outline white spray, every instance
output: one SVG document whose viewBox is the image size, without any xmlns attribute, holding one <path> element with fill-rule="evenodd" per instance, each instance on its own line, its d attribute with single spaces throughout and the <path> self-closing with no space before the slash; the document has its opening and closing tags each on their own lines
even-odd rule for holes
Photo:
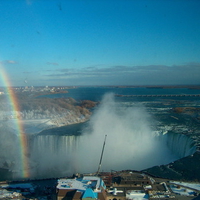
<svg viewBox="0 0 200 200">
<path fill-rule="evenodd" d="M 156 165 L 168 163 L 175 159 L 170 153 L 165 144 L 156 137 L 150 127 L 152 124 L 151 116 L 146 112 L 144 107 L 139 106 L 139 104 L 133 107 L 120 107 L 118 103 L 114 101 L 114 94 L 107 94 L 102 101 L 99 107 L 97 108 L 92 117 L 89 124 L 89 131 L 85 131 L 82 141 L 79 147 L 79 152 L 77 160 L 81 161 L 79 170 L 88 172 L 97 170 L 102 146 L 105 135 L 108 135 L 102 163 L 102 170 L 106 171 L 110 171 L 111 169 L 116 170 L 130 169 L 139 170 Z"/>
</svg>

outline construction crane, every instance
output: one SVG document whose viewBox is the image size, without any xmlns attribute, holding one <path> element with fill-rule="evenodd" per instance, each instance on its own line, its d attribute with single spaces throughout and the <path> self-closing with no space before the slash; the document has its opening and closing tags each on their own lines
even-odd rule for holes
<svg viewBox="0 0 200 200">
<path fill-rule="evenodd" d="M 101 155 L 99 164 L 98 169 L 96 174 L 98 175 L 100 171 L 102 159 L 103 157 L 104 149 L 106 141 L 107 134 L 106 136 L 105 134 L 105 138 L 104 141 Z"/>
</svg>

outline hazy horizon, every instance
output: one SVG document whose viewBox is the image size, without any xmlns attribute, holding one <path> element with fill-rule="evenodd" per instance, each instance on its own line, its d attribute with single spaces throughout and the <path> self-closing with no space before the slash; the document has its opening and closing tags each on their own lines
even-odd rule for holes
<svg viewBox="0 0 200 200">
<path fill-rule="evenodd" d="M 28 85 L 14 86 L 10 86 L 8 87 L 15 88 L 23 88 L 27 87 L 29 88 L 33 87 L 37 88 L 50 87 L 50 88 L 55 87 L 66 87 L 66 89 L 73 89 L 73 87 L 104 87 L 128 87 L 133 88 L 146 87 L 165 88 L 180 88 L 189 87 L 193 87 L 195 88 L 200 86 L 200 84 L 169 84 L 161 85 L 163 84 L 151 85 L 120 85 L 115 84 L 117 85 L 112 84 L 114 85 L 40 85 L 36 86 Z M 0 88 L 6 88 L 9 86 L 0 86 Z"/>
</svg>

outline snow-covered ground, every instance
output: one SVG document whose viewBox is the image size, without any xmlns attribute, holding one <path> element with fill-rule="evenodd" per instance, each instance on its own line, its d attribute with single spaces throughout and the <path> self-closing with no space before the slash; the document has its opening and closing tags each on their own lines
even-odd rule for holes
<svg viewBox="0 0 200 200">
<path fill-rule="evenodd" d="M 31 119 L 27 120 L 21 119 L 8 119 L 10 120 L 2 121 L 1 125 L 2 124 L 4 126 L 12 127 L 13 131 L 17 125 L 17 124 L 21 124 L 26 134 L 33 134 L 38 133 L 46 129 L 52 128 L 57 126 L 49 119 Z M 16 133 L 17 135 L 17 132 Z"/>
<path fill-rule="evenodd" d="M 88 120 L 91 114 L 89 110 L 85 109 L 84 111 L 75 107 L 72 106 L 71 110 L 67 109 L 64 109 L 62 113 L 61 111 L 57 112 L 56 112 L 54 108 L 53 111 L 43 110 L 32 110 L 20 112 L 18 111 L 0 111 L 0 126 L 2 127 L 6 125 L 11 128 L 16 130 L 19 123 L 23 128 L 26 134 L 33 134 L 38 133 L 46 129 L 50 129 L 52 128 L 65 126 L 73 124 L 80 123 L 84 122 Z"/>
<path fill-rule="evenodd" d="M 198 183 L 184 182 L 172 181 L 170 183 L 174 184 L 172 183 L 180 185 L 193 189 L 200 191 L 200 183 Z"/>
<path fill-rule="evenodd" d="M 175 182 L 169 182 L 171 183 L 170 187 L 173 192 L 180 195 L 187 196 L 195 195 L 196 191 L 194 190 L 196 190 L 200 191 L 200 185 L 199 183 L 195 183 L 181 182 L 173 181 Z"/>
<path fill-rule="evenodd" d="M 10 188 L 14 188 L 12 189 L 17 188 L 21 188 L 26 189 L 24 188 L 28 189 L 27 188 L 31 189 L 32 188 L 33 190 L 33 185 L 28 183 L 19 183 L 15 184 L 2 184 L 1 183 L 0 188 L 5 188 L 3 189 Z"/>
<path fill-rule="evenodd" d="M 55 124 L 52 123 L 50 119 L 35 119 L 31 120 L 21 120 L 19 121 L 23 124 L 24 130 L 27 134 L 33 134 L 38 133 L 46 129 L 47 129 L 55 127 Z"/>
<path fill-rule="evenodd" d="M 0 191 L 0 199 L 4 199 L 5 197 L 5 199 L 10 198 L 14 198 L 15 200 L 20 199 L 21 199 L 20 196 L 21 198 L 21 193 L 17 192 L 9 191 L 5 189 L 1 190 Z"/>
<path fill-rule="evenodd" d="M 26 183 L 18 183 L 16 184 L 1 184 L 0 187 L 0 199 L 4 198 L 8 198 L 21 199 L 22 195 L 26 194 L 30 194 L 34 192 L 35 190 L 35 189 L 32 184 Z M 27 191 L 25 192 L 21 192 L 21 189 L 27 189 Z"/>
</svg>

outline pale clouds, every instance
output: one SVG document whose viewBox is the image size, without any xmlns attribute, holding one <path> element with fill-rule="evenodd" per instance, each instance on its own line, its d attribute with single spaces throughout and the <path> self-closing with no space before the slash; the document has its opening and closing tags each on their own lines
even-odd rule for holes
<svg viewBox="0 0 200 200">
<path fill-rule="evenodd" d="M 9 64 L 17 64 L 18 62 L 14 60 L 3 60 L 5 61 L 0 61 L 0 63 L 4 65 Z"/>
<path fill-rule="evenodd" d="M 56 62 L 48 62 L 45 64 L 57 66 L 60 65 Z"/>
<path fill-rule="evenodd" d="M 31 4 L 32 6 L 32 1 L 30 0 L 26 0 L 26 4 L 30 6 Z"/>
<path fill-rule="evenodd" d="M 187 64 L 169 66 L 165 65 L 157 65 L 135 66 L 129 66 L 121 65 L 105 67 L 99 66 L 90 66 L 83 68 L 67 68 L 53 69 L 42 71 L 40 71 L 40 76 L 41 80 L 43 79 L 44 83 L 50 85 L 112 85 L 181 85 L 196 84 L 200 84 L 200 63 L 185 63 Z"/>
</svg>

